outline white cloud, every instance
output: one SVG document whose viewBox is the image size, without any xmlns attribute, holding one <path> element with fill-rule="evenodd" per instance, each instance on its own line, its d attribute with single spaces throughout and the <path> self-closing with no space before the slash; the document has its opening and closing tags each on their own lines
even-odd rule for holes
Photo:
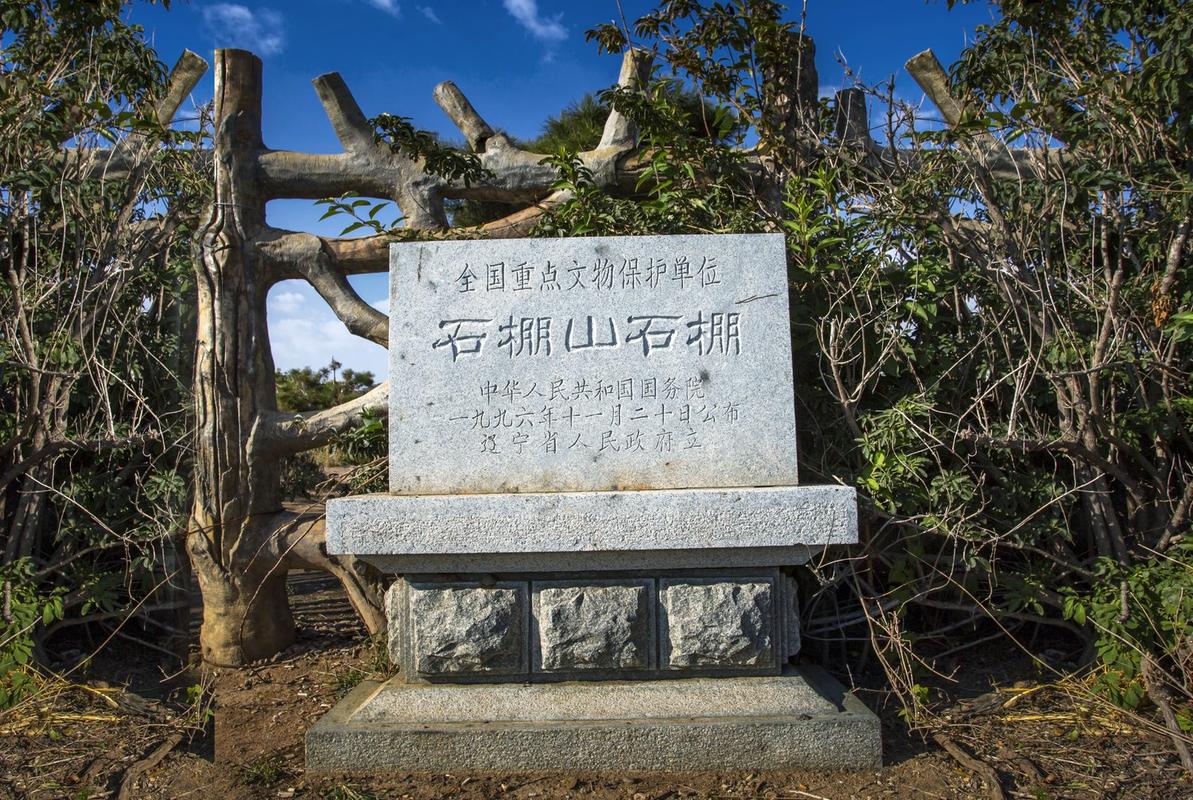
<svg viewBox="0 0 1193 800">
<path fill-rule="evenodd" d="M 436 24 L 442 24 L 433 7 L 427 6 L 420 6 L 419 9 L 425 18 Z"/>
<path fill-rule="evenodd" d="M 540 15 L 537 4 L 537 0 L 503 0 L 504 7 L 514 18 L 536 38 L 549 43 L 558 43 L 567 38 L 567 31 L 559 21 L 562 15 L 557 15 L 551 18 L 545 18 Z"/>
<path fill-rule="evenodd" d="M 271 347 L 276 368 L 282 371 L 307 366 L 318 369 L 334 358 L 348 368 L 372 371 L 377 380 L 384 380 L 388 370 L 388 362 L 385 348 L 349 333 L 322 299 L 303 281 L 283 281 L 270 291 L 268 323 Z M 388 298 L 370 304 L 382 311 L 388 307 Z"/>
<path fill-rule="evenodd" d="M 270 297 L 269 302 L 271 309 L 283 314 L 293 314 L 301 308 L 305 301 L 305 297 L 302 293 L 293 291 L 284 291 Z"/>
<path fill-rule="evenodd" d="M 250 50 L 261 56 L 275 55 L 283 50 L 285 42 L 283 17 L 280 13 L 267 9 L 252 10 L 242 5 L 230 3 L 216 3 L 202 7 L 201 13 L 208 32 L 216 41 L 216 47 L 237 47 Z"/>
<path fill-rule="evenodd" d="M 400 7 L 395 0 L 365 0 L 369 5 L 390 15 L 396 18 L 400 16 Z"/>
</svg>

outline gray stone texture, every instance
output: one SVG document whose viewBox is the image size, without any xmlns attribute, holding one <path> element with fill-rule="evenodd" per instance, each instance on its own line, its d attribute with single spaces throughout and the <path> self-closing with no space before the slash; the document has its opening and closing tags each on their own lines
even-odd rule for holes
<svg viewBox="0 0 1193 800">
<path fill-rule="evenodd" d="M 793 658 L 799 654 L 801 647 L 800 620 L 800 612 L 798 592 L 798 586 L 795 579 L 790 573 L 785 571 L 779 576 L 782 583 L 782 610 L 780 616 L 780 623 L 784 640 L 783 654 L 787 659 Z"/>
<path fill-rule="evenodd" d="M 634 583 L 561 585 L 535 584 L 535 618 L 538 623 L 539 667 L 546 672 L 598 670 L 637 671 L 652 668 L 653 633 L 651 585 L 644 580 Z"/>
<path fill-rule="evenodd" d="M 797 586 L 787 569 L 830 545 L 857 542 L 856 496 L 849 486 L 798 486 L 784 237 L 776 234 L 399 243 L 390 248 L 390 494 L 337 499 L 327 503 L 327 551 L 354 555 L 399 576 L 386 595 L 389 653 L 402 670 L 391 682 L 361 684 L 307 733 L 307 768 L 318 771 L 833 769 L 879 766 L 881 749 L 878 718 L 821 672 L 787 666 L 799 647 Z"/>
<path fill-rule="evenodd" d="M 710 669 L 761 668 L 777 666 L 774 642 L 776 628 L 773 580 L 740 581 L 702 580 L 698 581 L 662 581 L 661 589 L 663 662 L 672 669 L 704 668 Z"/>
<path fill-rule="evenodd" d="M 402 661 L 403 633 L 403 622 L 407 616 L 404 612 L 405 600 L 405 585 L 400 581 L 394 581 L 386 592 L 384 599 L 384 610 L 386 617 L 386 637 L 387 653 L 392 664 L 399 667 Z"/>
<path fill-rule="evenodd" d="M 799 668 L 774 677 L 611 682 L 430 687 L 392 682 L 361 684 L 306 734 L 306 767 L 313 771 L 347 771 L 451 772 L 461 770 L 660 770 L 673 772 L 699 770 L 873 769 L 882 765 L 879 718 L 819 669 Z"/>
<path fill-rule="evenodd" d="M 771 715 L 824 714 L 838 710 L 835 703 L 815 690 L 809 683 L 779 675 L 733 679 L 705 677 L 624 682 L 613 692 L 602 682 L 542 683 L 496 683 L 461 685 L 386 683 L 350 718 L 357 723 L 418 723 L 429 725 L 470 722 L 480 719 L 491 723 L 623 720 Z"/>
<path fill-rule="evenodd" d="M 392 245 L 390 268 L 390 489 L 402 495 L 784 485 L 797 484 L 795 422 L 784 240 L 779 234 L 410 242 Z"/>
<path fill-rule="evenodd" d="M 410 584 L 411 667 L 419 676 L 429 677 L 460 673 L 477 674 L 513 674 L 525 672 L 525 633 L 527 609 L 527 592 L 524 584 L 485 586 L 474 585 L 454 586 Z"/>
<path fill-rule="evenodd" d="M 526 580 L 459 575 L 447 580 L 397 578 L 387 594 L 391 657 L 407 668 L 404 674 L 411 680 L 470 682 L 498 680 L 538 681 L 656 677 L 683 672 L 695 676 L 729 672 L 739 674 L 775 674 L 798 649 L 799 627 L 794 581 L 777 567 L 759 571 L 705 570 L 659 578 L 641 571 L 598 579 L 586 574 L 527 576 Z"/>
<path fill-rule="evenodd" d="M 327 544 L 330 553 L 357 555 L 397 572 L 515 571 L 552 570 L 569 563 L 568 569 L 662 568 L 792 564 L 807 561 L 808 548 L 857 542 L 856 492 L 852 487 L 830 485 L 721 489 L 421 496 L 369 495 L 328 500 L 327 507 Z"/>
</svg>

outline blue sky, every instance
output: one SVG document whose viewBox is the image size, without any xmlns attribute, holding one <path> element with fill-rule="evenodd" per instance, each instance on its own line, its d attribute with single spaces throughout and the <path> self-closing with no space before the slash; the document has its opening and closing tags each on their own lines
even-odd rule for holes
<svg viewBox="0 0 1193 800">
<path fill-rule="evenodd" d="M 367 116 L 385 112 L 411 117 L 416 125 L 457 139 L 459 134 L 431 99 L 437 82 L 453 79 L 490 124 L 526 139 L 537 134 L 545 118 L 584 95 L 615 82 L 620 57 L 599 54 L 583 37 L 590 27 L 619 17 L 616 0 L 288 0 L 250 1 L 174 0 L 170 10 L 148 5 L 133 5 L 130 19 L 143 27 L 164 61 L 171 64 L 186 47 L 210 60 L 216 47 L 239 47 L 255 51 L 264 61 L 263 128 L 268 147 L 313 152 L 337 152 L 340 148 L 309 81 L 324 72 L 340 71 Z M 978 25 L 989 22 L 994 11 L 983 1 L 948 9 L 942 0 L 808 0 L 807 31 L 815 40 L 822 94 L 845 84 L 840 58 L 866 83 L 877 83 L 894 75 L 897 93 L 914 104 L 923 97 L 901 65 L 912 55 L 930 46 L 946 65 L 954 61 Z M 333 356 L 346 366 L 385 375 L 384 349 L 349 335 L 319 297 L 303 283 L 289 280 L 273 288 L 269 305 L 271 339 L 278 368 L 325 365 Z M 334 219 L 319 224 L 320 211 L 307 201 L 272 201 L 268 221 L 279 227 L 337 236 L 344 224 Z M 362 297 L 380 308 L 386 307 L 386 278 L 379 275 L 352 279 Z M 626 18 L 631 21 L 656 5 L 644 0 L 621 0 Z M 192 96 L 198 105 L 210 100 L 213 87 L 209 73 Z M 791 17 L 798 18 L 800 3 L 791 2 Z"/>
</svg>

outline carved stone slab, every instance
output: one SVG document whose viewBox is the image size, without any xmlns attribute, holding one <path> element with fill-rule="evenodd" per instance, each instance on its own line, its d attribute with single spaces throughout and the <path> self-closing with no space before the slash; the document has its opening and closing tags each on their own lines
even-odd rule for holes
<svg viewBox="0 0 1193 800">
<path fill-rule="evenodd" d="M 390 422 L 391 491 L 405 495 L 794 485 L 797 479 L 786 267 L 782 235 L 612 237 L 403 243 L 391 245 Z"/>
<path fill-rule="evenodd" d="M 515 572 L 589 569 L 672 568 L 800 564 L 807 560 L 810 548 L 857 542 L 857 494 L 852 487 L 831 485 L 781 487 L 639 491 L 404 496 L 380 494 L 331 499 L 327 504 L 327 549 L 331 554 L 355 554 L 387 571 L 399 573 L 473 572 Z"/>
</svg>

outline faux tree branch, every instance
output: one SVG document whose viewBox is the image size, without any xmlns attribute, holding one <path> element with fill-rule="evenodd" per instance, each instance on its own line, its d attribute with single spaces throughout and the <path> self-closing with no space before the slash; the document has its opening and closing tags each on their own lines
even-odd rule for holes
<svg viewBox="0 0 1193 800">
<path fill-rule="evenodd" d="M 598 149 L 610 148 L 628 150 L 636 146 L 638 135 L 637 128 L 631 120 L 617 109 L 613 109 L 606 120 L 598 147 Z M 644 86 L 649 77 L 653 56 L 647 51 L 631 48 L 624 55 L 617 84 L 624 88 Z"/>
<path fill-rule="evenodd" d="M 1049 173 L 1046 155 L 1051 154 L 1062 163 L 1069 155 L 1064 152 L 1056 152 L 1047 148 L 1008 148 L 989 133 L 980 133 L 976 138 L 976 151 L 972 155 L 973 159 L 994 178 L 1009 180 L 1030 177 L 1045 179 Z M 905 68 L 941 113 L 947 125 L 955 128 L 963 119 L 965 108 L 951 93 L 946 72 L 932 50 L 928 49 L 914 56 L 905 63 Z"/>
<path fill-rule="evenodd" d="M 296 413 L 275 412 L 262 415 L 253 437 L 254 455 L 267 456 L 286 455 L 301 452 L 330 444 L 342 433 L 358 425 L 366 412 L 384 416 L 388 413 L 389 384 L 385 382 L 359 397 L 328 409 L 316 412 Z"/>
<path fill-rule="evenodd" d="M 963 118 L 963 107 L 952 95 L 949 88 L 947 74 L 932 49 L 927 49 L 910 58 L 905 64 L 905 68 L 929 98 L 936 106 L 947 124 L 951 127 L 958 125 Z"/>
<path fill-rule="evenodd" d="M 370 126 L 343 79 L 339 73 L 327 73 L 314 79 L 313 84 L 335 133 L 345 150 L 348 154 L 370 157 L 384 153 L 374 140 Z"/>
<path fill-rule="evenodd" d="M 504 135 L 493 131 L 454 83 L 444 82 L 435 89 L 435 99 L 459 129 L 487 175 L 482 181 L 451 180 L 427 173 L 423 163 L 375 141 L 366 119 L 342 78 L 333 72 L 315 79 L 314 83 L 328 117 L 346 151 L 331 156 L 263 149 L 257 158 L 265 196 L 269 199 L 282 197 L 316 199 L 352 192 L 393 199 L 402 210 L 407 228 L 428 230 L 447 229 L 445 198 L 486 200 L 514 203 L 535 203 L 548 197 L 558 176 L 554 168 L 545 162 L 546 156 L 518 148 Z M 596 149 L 579 154 L 580 161 L 592 171 L 599 186 L 619 183 L 619 159 L 635 147 L 636 132 L 630 121 L 614 110 L 607 121 L 601 142 Z M 633 49 L 624 56 L 619 85 L 626 87 L 636 86 L 649 69 L 650 55 Z M 498 226 L 507 235 L 525 229 L 520 218 Z"/>
<path fill-rule="evenodd" d="M 261 149 L 255 156 L 264 196 L 315 199 L 351 192 L 394 199 L 404 214 L 406 228 L 423 231 L 423 237 L 444 238 L 525 237 L 542 214 L 569 199 L 567 193 L 550 191 L 559 176 L 543 155 L 523 150 L 489 125 L 456 85 L 446 81 L 435 88 L 436 101 L 462 133 L 485 173 L 480 181 L 451 180 L 427 173 L 424 163 L 377 141 L 367 120 L 341 76 L 333 73 L 317 77 L 313 84 L 345 152 L 330 156 Z M 384 315 L 363 301 L 347 281 L 350 275 L 388 270 L 388 248 L 396 237 L 386 234 L 355 239 L 339 239 L 265 228 L 258 233 L 255 243 L 268 266 L 270 281 L 297 278 L 307 280 L 353 333 L 386 345 L 388 325 Z M 273 414 L 263 421 L 257 443 L 269 451 L 296 452 L 324 445 L 357 422 L 366 409 L 384 409 L 386 392 L 384 385 L 361 398 L 314 415 Z M 599 146 L 578 156 L 602 187 L 632 191 L 640 172 L 634 124 L 615 109 L 606 121 Z M 881 147 L 870 137 L 862 92 L 839 93 L 837 135 L 846 146 L 855 147 L 882 174 L 916 167 L 918 152 Z M 483 200 L 530 204 L 507 217 L 479 226 L 449 229 L 444 204 L 446 198 Z M 908 62 L 908 68 L 952 125 L 961 120 L 961 106 L 948 92 L 947 75 L 929 50 Z M 1009 151 L 990 156 L 997 143 L 990 137 L 975 156 L 995 172 L 1020 176 L 1035 159 L 1030 153 Z M 621 87 L 639 86 L 649 73 L 651 54 L 632 49 L 624 55 L 618 82 Z"/>
<path fill-rule="evenodd" d="M 111 148 L 68 149 L 63 152 L 64 159 L 78 158 L 80 162 L 81 172 L 91 177 L 105 176 L 118 177 L 128 174 L 142 158 L 144 149 L 149 144 L 145 135 L 134 132 Z M 168 126 L 173 120 L 182 104 L 208 70 L 208 63 L 197 54 L 185 49 L 172 69 L 164 92 L 154 107 L 155 116 L 161 125 Z"/>
<path fill-rule="evenodd" d="M 387 622 L 379 600 L 383 592 L 380 577 L 372 568 L 350 555 L 329 556 L 327 552 L 325 516 L 321 505 L 297 511 L 289 507 L 274 517 L 278 532 L 278 546 L 284 566 L 288 569 L 305 569 L 330 573 L 342 582 L 349 601 L 372 636 L 383 631 Z"/>
<path fill-rule="evenodd" d="M 469 101 L 452 81 L 443 81 L 434 88 L 434 98 L 437 103 L 464 135 L 467 145 L 472 152 L 482 152 L 488 139 L 496 135 L 494 131 L 481 117 Z"/>
<path fill-rule="evenodd" d="M 328 269 L 340 277 L 388 271 L 389 247 L 396 239 L 392 235 L 384 234 L 355 238 L 322 237 L 278 229 L 270 229 L 262 233 L 259 244 L 269 260 L 272 281 L 307 278 L 336 311 L 336 306 L 305 272 L 298 262 L 282 255 L 295 250 L 310 251 L 312 246 L 308 239 L 317 241 L 323 255 L 329 259 Z M 570 198 L 570 192 L 557 191 L 540 201 L 500 219 L 474 226 L 462 226 L 424 232 L 419 238 L 425 240 L 447 240 L 505 238 L 521 238 L 527 236 L 541 216 Z M 361 312 L 370 315 L 381 313 L 361 302 Z M 375 338 L 365 333 L 358 333 L 385 346 L 384 337 Z M 348 320 L 337 311 L 337 316 L 348 325 Z M 297 237 L 305 237 L 301 243 Z"/>
<path fill-rule="evenodd" d="M 365 302 L 356 292 L 348 281 L 346 273 L 338 267 L 335 254 L 325 247 L 324 240 L 311 234 L 267 228 L 254 243 L 270 271 L 278 275 L 305 279 L 328 304 L 336 315 L 352 333 L 384 346 L 388 345 L 389 320 L 385 314 Z"/>
<path fill-rule="evenodd" d="M 435 100 L 459 128 L 488 176 L 481 182 L 449 181 L 427 174 L 422 164 L 375 141 L 364 115 L 340 75 L 333 73 L 317 77 L 313 83 L 345 152 L 331 156 L 264 150 L 257 157 L 266 197 L 295 197 L 316 199 L 351 191 L 395 199 L 405 216 L 407 228 L 424 230 L 433 238 L 515 238 L 528 235 L 536 221 L 551 208 L 566 202 L 570 194 L 550 189 L 559 176 L 543 155 L 519 149 L 504 134 L 496 133 L 454 84 L 446 81 L 435 88 Z M 269 265 L 273 281 L 298 278 L 308 280 L 352 332 L 384 345 L 388 335 L 383 315 L 363 302 L 345 279 L 350 275 L 388 270 L 388 248 L 394 237 L 385 234 L 355 239 L 335 239 L 269 228 L 262 231 L 255 243 Z M 607 118 L 599 147 L 578 155 L 600 185 L 633 184 L 640 170 L 621 166 L 636 144 L 636 126 L 616 109 Z M 501 219 L 476 226 L 448 228 L 442 200 L 449 197 L 531 204 Z M 631 50 L 624 56 L 618 85 L 627 88 L 640 85 L 648 74 L 652 56 L 645 51 Z"/>
<path fill-rule="evenodd" d="M 156 106 L 157 119 L 163 126 L 172 122 L 182 104 L 208 70 L 208 64 L 206 60 L 190 50 L 184 50 L 172 69 L 169 77 L 166 91 Z"/>
</svg>

